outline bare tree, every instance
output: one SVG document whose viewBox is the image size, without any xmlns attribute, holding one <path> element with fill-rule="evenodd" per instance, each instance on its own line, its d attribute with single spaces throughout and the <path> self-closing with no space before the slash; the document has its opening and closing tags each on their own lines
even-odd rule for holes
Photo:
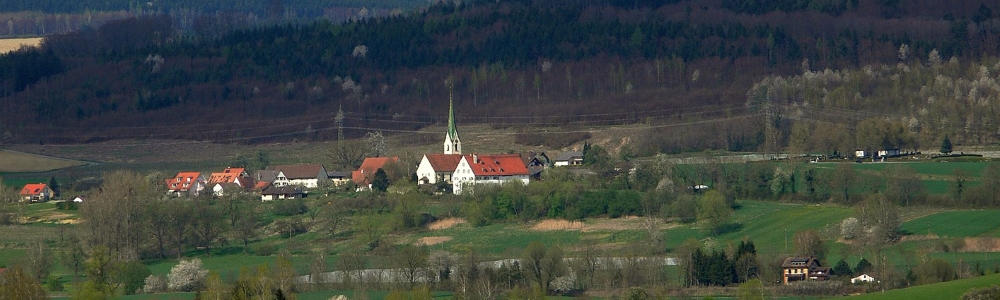
<svg viewBox="0 0 1000 300">
<path fill-rule="evenodd" d="M 413 289 L 417 281 L 424 277 L 426 273 L 428 264 L 428 251 L 426 247 L 420 247 L 409 245 L 405 245 L 398 248 L 392 258 L 395 266 L 401 269 L 403 274 L 409 285 L 408 288 Z"/>
<path fill-rule="evenodd" d="M 147 207 L 150 200 L 156 197 L 157 192 L 152 183 L 139 174 L 131 171 L 115 171 L 103 175 L 104 181 L 99 192 L 81 206 L 81 215 L 85 219 L 84 226 L 90 235 L 90 241 L 92 245 L 105 245 L 120 259 L 126 261 L 140 260 L 141 247 L 148 236 L 145 232 Z"/>
</svg>

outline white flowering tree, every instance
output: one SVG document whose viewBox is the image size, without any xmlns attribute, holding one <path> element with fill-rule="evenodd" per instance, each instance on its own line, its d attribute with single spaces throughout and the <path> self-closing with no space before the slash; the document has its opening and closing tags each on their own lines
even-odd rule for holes
<svg viewBox="0 0 1000 300">
<path fill-rule="evenodd" d="M 203 267 L 200 259 L 195 259 L 191 260 L 183 260 L 173 267 L 167 277 L 167 286 L 169 290 L 190 292 L 199 289 L 202 285 L 205 279 L 208 274 L 208 270 Z"/>
</svg>

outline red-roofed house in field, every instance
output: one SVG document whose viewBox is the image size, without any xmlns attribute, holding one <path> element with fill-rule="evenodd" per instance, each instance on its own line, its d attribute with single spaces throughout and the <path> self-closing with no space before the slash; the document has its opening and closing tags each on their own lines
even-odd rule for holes
<svg viewBox="0 0 1000 300">
<path fill-rule="evenodd" d="M 253 186 L 253 180 L 245 170 L 244 168 L 230 168 L 225 168 L 224 172 L 212 173 L 208 180 L 209 185 L 216 184 L 227 184 L 225 183 L 235 184 L 243 188 L 249 188 Z"/>
<path fill-rule="evenodd" d="M 20 193 L 20 195 L 24 201 L 31 202 L 40 202 L 47 201 L 53 196 L 53 191 L 44 183 L 38 183 L 34 184 L 28 184 L 23 187 Z"/>
<path fill-rule="evenodd" d="M 416 173 L 419 184 L 434 184 L 439 182 L 452 183 L 452 176 L 462 157 L 462 154 L 425 154 L 418 167 Z"/>
<path fill-rule="evenodd" d="M 207 180 L 200 172 L 180 172 L 175 176 L 166 180 L 166 182 L 168 193 L 177 196 L 197 196 L 201 190 L 205 189 L 207 185 Z"/>
<path fill-rule="evenodd" d="M 389 163 L 395 163 L 399 161 L 398 157 L 378 157 L 372 158 L 365 158 L 359 169 L 352 172 L 352 180 L 360 187 L 366 187 L 370 188 L 371 180 L 378 169 L 382 168 Z"/>
<path fill-rule="evenodd" d="M 476 185 L 485 184 L 502 184 L 516 182 L 526 185 L 529 183 L 529 177 L 530 173 L 519 155 L 515 154 L 511 155 L 484 155 L 473 154 L 469 155 L 464 155 L 457 166 L 452 178 L 454 194 L 463 194 L 463 188 L 470 188 Z"/>
<path fill-rule="evenodd" d="M 271 171 L 279 171 L 288 179 L 288 185 L 302 186 L 306 188 L 314 188 L 318 187 L 320 182 L 325 182 L 329 181 L 329 177 L 324 166 L 320 164 L 298 164 L 294 165 L 281 165 L 269 166 L 264 170 Z"/>
</svg>

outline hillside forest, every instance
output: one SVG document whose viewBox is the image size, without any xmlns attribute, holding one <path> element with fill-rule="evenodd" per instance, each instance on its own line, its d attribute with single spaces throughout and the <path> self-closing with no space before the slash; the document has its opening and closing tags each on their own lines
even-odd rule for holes
<svg viewBox="0 0 1000 300">
<path fill-rule="evenodd" d="M 957 145 L 985 145 L 996 141 L 998 88 L 1000 23 L 994 14 L 998 4 L 987 1 L 964 1 L 958 4 L 917 1 L 643 1 L 522 1 L 441 3 L 409 13 L 336 22 L 326 21 L 266 24 L 218 32 L 185 31 L 170 15 L 149 14 L 105 23 L 98 27 L 47 36 L 40 49 L 27 49 L 1 56 L 0 94 L 4 99 L 0 119 L 4 143 L 71 143 L 134 138 L 181 139 L 247 143 L 281 140 L 331 140 L 341 127 L 347 137 L 358 137 L 370 131 L 407 132 L 443 122 L 449 97 L 454 99 L 460 122 L 511 126 L 529 133 L 539 127 L 577 128 L 594 125 L 642 123 L 651 127 L 637 147 L 642 154 L 720 149 L 735 151 L 797 151 L 839 153 L 857 148 L 935 148 L 946 135 Z M 343 123 L 334 122 L 336 111 L 344 110 Z"/>
</svg>

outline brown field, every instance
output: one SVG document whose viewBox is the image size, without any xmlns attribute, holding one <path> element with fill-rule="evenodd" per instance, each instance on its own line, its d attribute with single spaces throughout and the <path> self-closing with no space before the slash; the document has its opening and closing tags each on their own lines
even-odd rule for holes
<svg viewBox="0 0 1000 300">
<path fill-rule="evenodd" d="M 65 168 L 75 166 L 83 165 L 85 163 L 78 161 L 49 157 L 38 155 L 12 151 L 0 150 L 0 172 L 41 172 Z"/>
<path fill-rule="evenodd" d="M 36 47 L 40 45 L 42 38 L 15 38 L 13 39 L 0 39 L 0 54 L 7 53 L 19 49 L 23 46 Z"/>
</svg>

